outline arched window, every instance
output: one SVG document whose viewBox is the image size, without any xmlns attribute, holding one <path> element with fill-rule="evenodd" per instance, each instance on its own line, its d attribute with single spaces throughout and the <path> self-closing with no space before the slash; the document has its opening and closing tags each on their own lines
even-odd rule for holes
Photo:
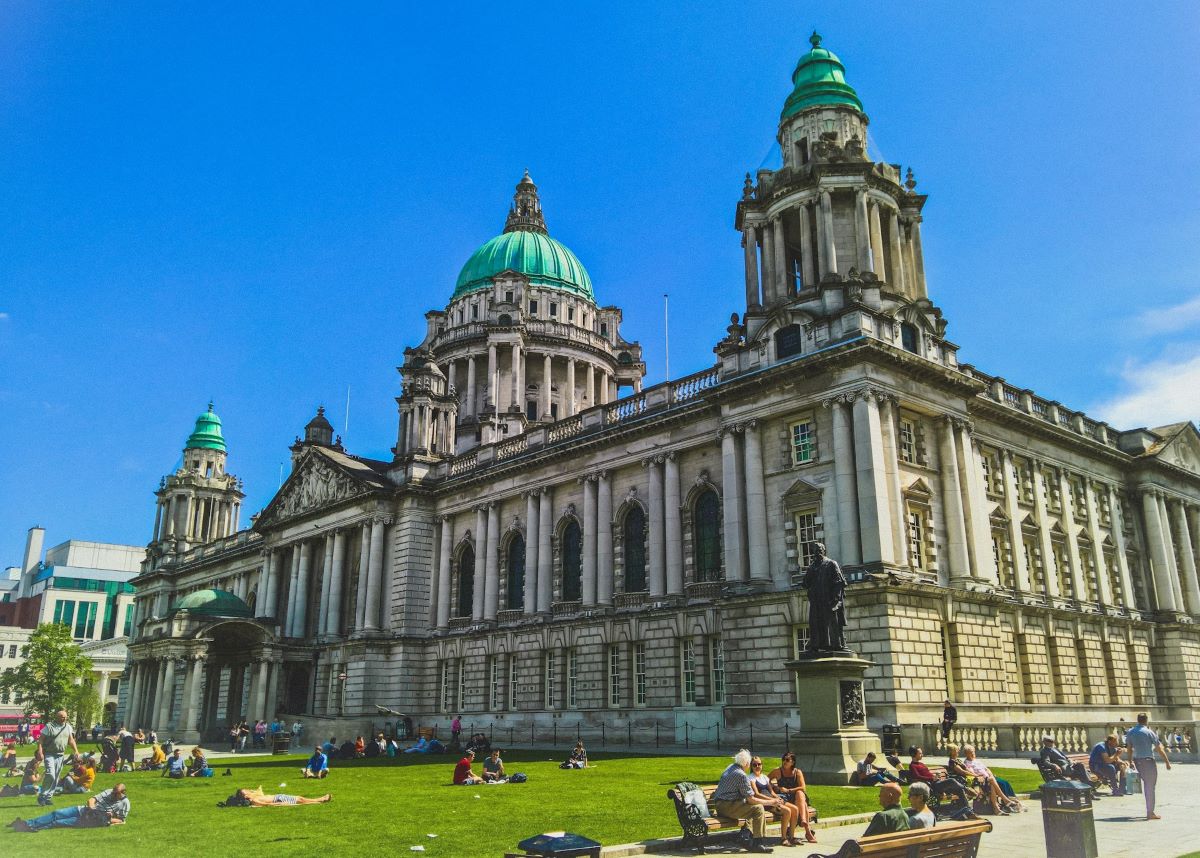
<svg viewBox="0 0 1200 858">
<path fill-rule="evenodd" d="M 458 600 L 456 616 L 461 617 L 472 617 L 474 596 L 474 577 L 475 555 L 472 547 L 468 545 L 461 551 L 459 559 L 459 579 Z"/>
<path fill-rule="evenodd" d="M 788 357 L 801 354 L 803 346 L 803 328 L 798 325 L 790 325 L 780 328 L 775 334 L 776 359 L 781 360 Z"/>
<path fill-rule="evenodd" d="M 710 489 L 703 492 L 696 500 L 693 507 L 693 545 L 695 569 L 695 578 L 696 582 L 714 581 L 720 577 L 721 561 L 721 524 L 719 502 L 716 492 Z"/>
<path fill-rule="evenodd" d="M 498 318 L 498 326 L 512 326 L 512 317 L 508 314 L 501 314 Z"/>
<path fill-rule="evenodd" d="M 631 593 L 646 591 L 645 515 L 641 507 L 635 504 L 630 509 L 624 519 L 622 531 L 623 541 L 624 592 Z"/>
<path fill-rule="evenodd" d="M 581 600 L 581 575 L 582 545 L 581 532 L 579 524 L 572 520 L 563 531 L 562 542 L 562 600 L 567 602 Z"/>
<path fill-rule="evenodd" d="M 901 343 L 903 348 L 908 351 L 915 353 L 919 353 L 918 344 L 918 332 L 916 326 L 908 322 L 903 322 L 900 327 L 901 329 Z"/>
<path fill-rule="evenodd" d="M 507 551 L 507 594 L 506 607 L 511 610 L 524 608 L 525 565 L 526 552 L 524 538 L 518 534 L 509 541 Z"/>
</svg>

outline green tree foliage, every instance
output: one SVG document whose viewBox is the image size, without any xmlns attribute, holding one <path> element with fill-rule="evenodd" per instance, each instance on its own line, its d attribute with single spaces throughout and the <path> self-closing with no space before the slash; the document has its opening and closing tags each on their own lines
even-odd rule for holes
<svg viewBox="0 0 1200 858">
<path fill-rule="evenodd" d="M 80 682 L 90 689 L 92 662 L 74 641 L 67 625 L 47 623 L 41 625 L 33 632 L 29 641 L 21 650 L 22 663 L 18 667 L 8 669 L 0 677 L 0 690 L 21 697 L 25 714 L 39 714 L 44 717 L 60 708 L 76 711 L 81 701 Z"/>
<path fill-rule="evenodd" d="M 85 680 L 82 684 L 74 687 L 74 698 L 66 707 L 73 717 L 73 722 L 76 733 L 82 735 L 89 731 L 94 724 L 101 720 L 103 702 L 97 689 L 89 680 Z"/>
</svg>

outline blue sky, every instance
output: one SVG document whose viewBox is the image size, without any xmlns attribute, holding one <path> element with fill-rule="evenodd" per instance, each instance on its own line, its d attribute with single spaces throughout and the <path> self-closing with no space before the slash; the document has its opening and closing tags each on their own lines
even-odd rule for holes
<svg viewBox="0 0 1200 858">
<path fill-rule="evenodd" d="M 51 545 L 69 537 L 144 544 L 153 521 L 153 492 L 210 396 L 225 422 L 232 471 L 246 480 L 248 512 L 269 501 L 291 441 L 322 402 L 340 430 L 351 387 L 350 448 L 384 458 L 395 437 L 396 364 L 422 334 L 424 311 L 443 306 L 471 250 L 501 230 L 514 184 L 527 166 L 540 187 L 551 232 L 584 260 L 601 301 L 625 308 L 625 333 L 644 343 L 651 384 L 663 378 L 661 292 L 671 293 L 671 367 L 676 377 L 705 367 L 742 293 L 740 240 L 731 225 L 743 175 L 767 158 L 791 72 L 814 24 L 841 58 L 869 113 L 875 152 L 912 168 L 929 200 L 923 232 L 931 298 L 943 308 L 963 360 L 1126 428 L 1196 417 L 1200 410 L 1200 182 L 1195 153 L 1200 123 L 1200 13 L 1194 3 L 1012 2 L 964 5 L 947 3 L 651 3 L 394 4 L 9 3 L 0 9 L 0 565 L 18 562 L 26 528 L 40 522 Z"/>
</svg>

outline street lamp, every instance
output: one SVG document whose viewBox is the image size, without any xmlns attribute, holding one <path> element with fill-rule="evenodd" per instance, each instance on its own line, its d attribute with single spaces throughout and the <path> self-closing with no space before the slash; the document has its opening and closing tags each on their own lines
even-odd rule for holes
<svg viewBox="0 0 1200 858">
<path fill-rule="evenodd" d="M 348 678 L 348 674 L 343 671 L 338 674 L 337 677 L 341 685 L 340 686 L 339 715 L 345 715 L 345 704 L 346 682 Z"/>
</svg>

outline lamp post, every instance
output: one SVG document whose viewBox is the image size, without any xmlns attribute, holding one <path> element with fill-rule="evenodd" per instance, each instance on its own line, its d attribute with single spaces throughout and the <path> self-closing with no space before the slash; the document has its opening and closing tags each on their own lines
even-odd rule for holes
<svg viewBox="0 0 1200 858">
<path fill-rule="evenodd" d="M 339 715 L 345 715 L 345 703 L 346 681 L 348 678 L 348 674 L 343 671 L 336 676 L 340 683 L 339 706 Z"/>
</svg>

